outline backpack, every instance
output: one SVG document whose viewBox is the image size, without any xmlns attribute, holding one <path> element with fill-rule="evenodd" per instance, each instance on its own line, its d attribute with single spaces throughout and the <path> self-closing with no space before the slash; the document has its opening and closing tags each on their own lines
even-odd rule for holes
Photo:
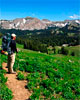
<svg viewBox="0 0 80 100">
<path fill-rule="evenodd" d="M 11 51 L 11 48 L 9 46 L 11 41 L 11 37 L 10 33 L 7 33 L 6 35 L 2 37 L 2 49 L 4 52 L 8 52 L 9 55 Z"/>
</svg>

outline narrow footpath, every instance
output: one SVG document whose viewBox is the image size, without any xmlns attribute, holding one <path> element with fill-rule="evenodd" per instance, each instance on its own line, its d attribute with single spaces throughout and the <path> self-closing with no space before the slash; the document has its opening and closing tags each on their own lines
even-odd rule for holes
<svg viewBox="0 0 80 100">
<path fill-rule="evenodd" d="M 6 84 L 7 85 L 10 90 L 11 88 L 12 93 L 13 91 L 13 96 L 14 96 L 12 100 L 28 100 L 31 94 L 28 89 L 25 88 L 26 84 L 27 86 L 27 81 L 25 80 L 19 81 L 21 80 L 17 80 L 17 74 L 7 74 L 9 73 L 5 74 L 5 77 L 8 77 L 8 80 Z M 2 65 L 4 70 L 5 69 L 8 73 L 8 68 L 6 68 L 7 64 L 8 63 L 3 63 Z"/>
</svg>

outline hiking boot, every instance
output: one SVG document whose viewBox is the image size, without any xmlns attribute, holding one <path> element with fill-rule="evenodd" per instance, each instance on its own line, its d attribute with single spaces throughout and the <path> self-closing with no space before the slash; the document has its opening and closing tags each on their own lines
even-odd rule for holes
<svg viewBox="0 0 80 100">
<path fill-rule="evenodd" d="M 12 72 L 11 74 L 16 74 L 16 72 Z"/>
</svg>

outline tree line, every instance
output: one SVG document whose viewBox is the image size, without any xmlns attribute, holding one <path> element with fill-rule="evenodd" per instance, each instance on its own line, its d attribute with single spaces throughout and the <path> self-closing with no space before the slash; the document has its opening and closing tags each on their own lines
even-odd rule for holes
<svg viewBox="0 0 80 100">
<path fill-rule="evenodd" d="M 62 46 L 63 44 L 67 44 L 72 46 L 79 45 L 80 43 L 80 37 L 78 33 L 79 33 L 79 28 L 77 28 L 74 32 L 72 29 L 72 31 L 65 27 L 66 28 L 60 28 L 54 27 L 56 28 L 51 28 L 43 30 L 32 30 L 34 31 L 26 30 L 22 30 L 24 31 L 20 30 L 10 29 L 11 30 L 7 29 L 6 30 L 4 29 L 0 29 L 0 32 L 4 34 L 7 33 L 15 33 L 17 35 L 17 39 L 16 41 L 21 44 L 23 44 L 25 49 L 36 50 L 34 51 L 48 52 L 47 49 L 47 47 L 52 46 L 52 47 L 57 46 Z M 2 35 L 3 34 L 0 34 L 0 38 Z M 70 34 L 72 35 L 69 35 Z"/>
<path fill-rule="evenodd" d="M 48 52 L 47 49 L 47 47 L 52 46 L 53 47 L 58 46 L 62 46 L 64 44 L 69 44 L 67 45 L 72 46 L 79 45 L 79 37 L 76 36 L 72 37 L 62 35 L 56 36 L 58 35 L 52 35 L 48 36 L 40 35 L 32 35 L 34 36 L 29 36 L 19 37 L 17 38 L 17 42 L 24 45 L 24 49 L 28 49 L 38 51 L 44 52 Z"/>
</svg>

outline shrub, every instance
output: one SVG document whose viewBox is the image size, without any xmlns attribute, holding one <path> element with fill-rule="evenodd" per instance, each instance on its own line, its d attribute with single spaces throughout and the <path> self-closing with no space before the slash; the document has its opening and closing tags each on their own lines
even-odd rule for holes
<svg viewBox="0 0 80 100">
<path fill-rule="evenodd" d="M 7 82 L 7 78 L 4 77 L 5 70 L 4 72 L 4 70 L 0 70 L 0 100 L 12 100 L 13 97 L 12 92 L 9 88 L 8 90 L 8 87 L 4 84 Z"/>
<path fill-rule="evenodd" d="M 40 89 L 36 89 L 35 88 L 34 93 L 32 93 L 31 97 L 30 95 L 30 100 L 35 100 L 39 100 L 40 94 Z M 35 98 L 36 99 L 34 99 L 34 98 Z"/>
<path fill-rule="evenodd" d="M 2 85 L 0 89 L 0 100 L 12 100 L 13 96 L 12 95 L 12 91 L 10 89 L 9 90 L 5 84 L 4 86 Z"/>
<path fill-rule="evenodd" d="M 68 53 L 68 50 L 63 47 L 61 49 L 61 53 L 65 55 L 68 55 L 69 51 Z"/>
<path fill-rule="evenodd" d="M 73 52 L 72 51 L 71 56 L 75 56 L 75 53 Z"/>
<path fill-rule="evenodd" d="M 25 78 L 24 74 L 23 74 L 20 72 L 18 72 L 17 79 L 20 80 L 24 80 Z"/>
</svg>

